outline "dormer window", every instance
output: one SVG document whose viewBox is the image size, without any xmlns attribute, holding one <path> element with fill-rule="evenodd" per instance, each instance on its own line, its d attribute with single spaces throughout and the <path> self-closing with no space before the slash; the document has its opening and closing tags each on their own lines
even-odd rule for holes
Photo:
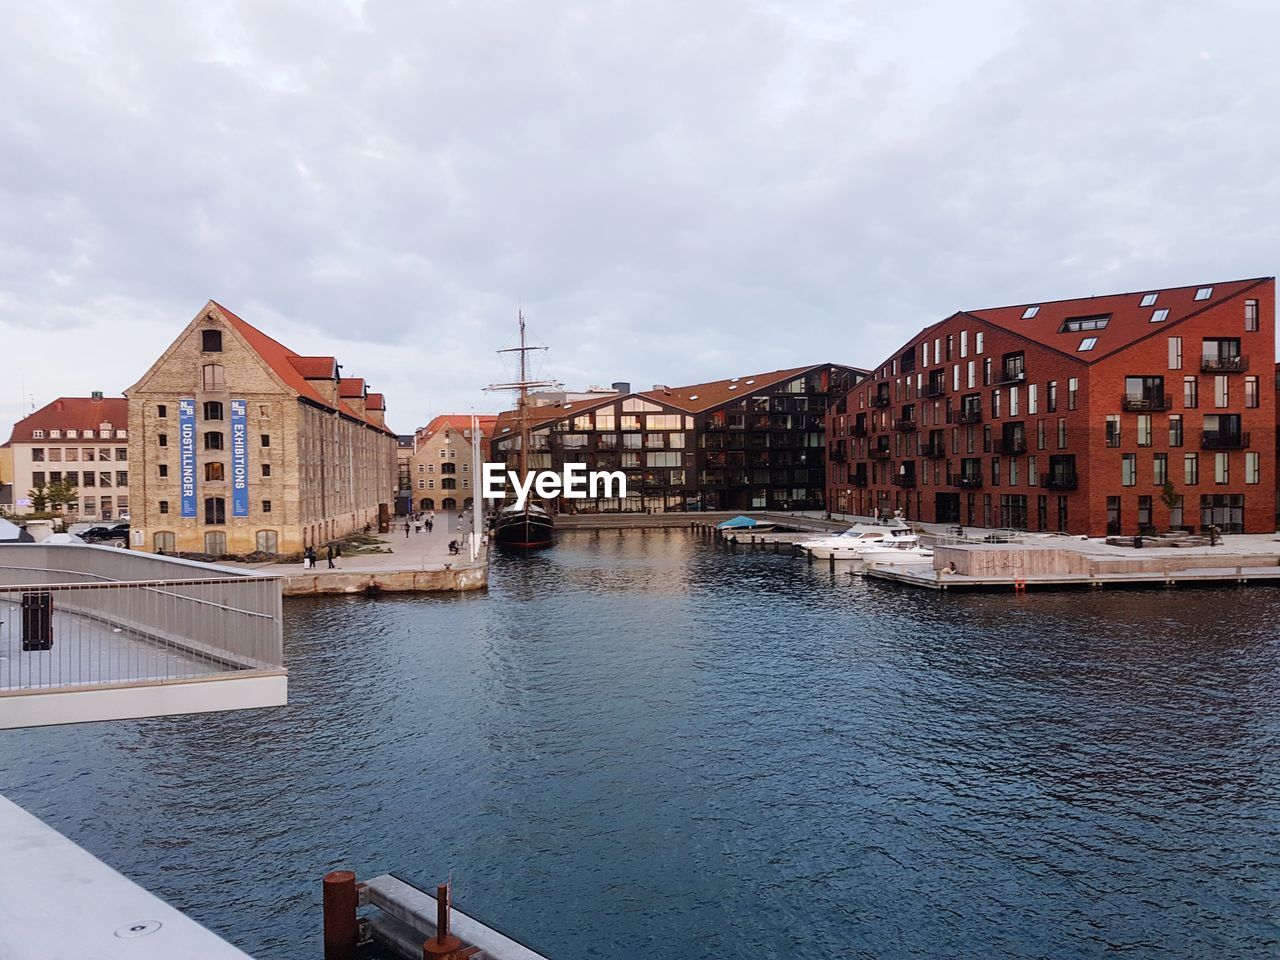
<svg viewBox="0 0 1280 960">
<path fill-rule="evenodd" d="M 1143 296 L 1140 305 L 1142 307 L 1148 307 L 1153 306 L 1156 302 L 1159 295 L 1155 293 L 1148 293 Z"/>
<path fill-rule="evenodd" d="M 68 439 L 78 439 L 78 430 L 71 429 L 67 431 L 66 435 Z"/>
<path fill-rule="evenodd" d="M 52 429 L 49 433 L 50 439 L 59 439 L 61 436 L 61 431 L 57 429 Z"/>
<path fill-rule="evenodd" d="M 1022 319 L 1026 320 L 1034 318 L 1037 314 L 1039 309 L 1039 305 L 1036 305 L 1027 307 L 1022 315 Z"/>
<path fill-rule="evenodd" d="M 32 435 L 33 439 L 43 439 L 45 435 L 45 431 L 40 429 L 36 429 L 32 431 Z"/>
<path fill-rule="evenodd" d="M 1085 332 L 1106 329 L 1111 315 L 1099 315 L 1087 317 L 1076 317 L 1067 319 L 1060 328 L 1060 332 Z"/>
<path fill-rule="evenodd" d="M 222 352 L 222 331 L 214 329 L 206 329 L 201 331 L 202 348 L 202 352 Z"/>
<path fill-rule="evenodd" d="M 1162 322 L 1167 319 L 1169 312 L 1168 308 L 1163 308 L 1154 311 L 1150 319 L 1150 322 L 1155 323 Z"/>
<path fill-rule="evenodd" d="M 1197 290 L 1194 299 L 1197 301 L 1201 301 L 1209 299 L 1212 295 L 1213 287 L 1202 287 Z"/>
</svg>

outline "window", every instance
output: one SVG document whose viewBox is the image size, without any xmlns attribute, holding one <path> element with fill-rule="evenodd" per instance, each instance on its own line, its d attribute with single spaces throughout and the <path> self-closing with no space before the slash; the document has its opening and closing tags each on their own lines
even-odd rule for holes
<svg viewBox="0 0 1280 960">
<path fill-rule="evenodd" d="M 154 535 L 153 540 L 155 552 L 162 553 L 171 554 L 175 552 L 175 533 L 167 531 L 157 531 Z"/>
<path fill-rule="evenodd" d="M 207 364 L 202 366 L 202 377 L 203 389 L 208 390 L 220 390 L 225 388 L 224 369 L 222 365 L 218 364 Z"/>
<path fill-rule="evenodd" d="M 1046 401 L 1046 412 L 1057 412 L 1057 381 L 1051 381 L 1047 382 Z"/>
<path fill-rule="evenodd" d="M 169 469 L 167 464 L 158 464 L 158 476 L 163 479 L 168 477 L 168 469 Z"/>
<path fill-rule="evenodd" d="M 128 460 L 128 452 L 127 448 L 116 448 L 116 460 L 122 462 Z"/>
<path fill-rule="evenodd" d="M 1149 322 L 1153 323 L 1157 323 L 1165 321 L 1170 311 L 1166 308 L 1154 310 Z"/>
<path fill-rule="evenodd" d="M 1250 299 L 1245 301 L 1245 328 L 1246 332 L 1255 332 L 1259 330 L 1259 302 L 1255 299 Z"/>
<path fill-rule="evenodd" d="M 1198 407 L 1198 378 L 1193 376 L 1184 378 L 1184 406 L 1188 409 L 1194 409 Z"/>
<path fill-rule="evenodd" d="M 1068 410 L 1076 410 L 1077 406 L 1079 387 L 1079 378 L 1069 378 L 1068 383 L 1068 389 L 1067 406 Z"/>
<path fill-rule="evenodd" d="M 1153 455 L 1153 484 L 1158 487 L 1163 486 L 1168 480 L 1168 455 L 1164 453 L 1157 453 Z"/>
<path fill-rule="evenodd" d="M 204 450 L 223 450 L 223 433 L 215 431 L 211 431 L 204 434 Z"/>
<path fill-rule="evenodd" d="M 224 472 L 224 464 L 220 462 L 208 462 L 204 464 L 204 479 L 207 481 L 221 481 L 225 479 Z"/>
<path fill-rule="evenodd" d="M 160 514 L 169 514 L 169 502 L 166 500 L 160 500 L 158 503 L 158 509 Z"/>
<path fill-rule="evenodd" d="M 271 477 L 271 464 L 261 464 L 261 477 Z"/>
<path fill-rule="evenodd" d="M 202 412 L 204 421 L 222 421 L 224 418 L 223 407 L 222 403 L 215 401 L 205 401 Z"/>
<path fill-rule="evenodd" d="M 31 458 L 33 462 L 45 462 L 45 448 L 31 448 Z"/>
<path fill-rule="evenodd" d="M 1057 443 L 1058 449 L 1065 449 L 1067 445 L 1067 423 L 1066 418 L 1058 418 L 1057 425 Z"/>
<path fill-rule="evenodd" d="M 1246 408 L 1255 408 L 1259 407 L 1260 400 L 1259 389 L 1259 378 L 1256 376 L 1249 376 L 1245 378 L 1245 404 Z"/>
<path fill-rule="evenodd" d="M 81 455 L 82 460 L 86 462 L 93 462 L 96 458 L 96 453 L 95 448 L 82 448 Z"/>
<path fill-rule="evenodd" d="M 278 552 L 278 535 L 277 531 L 271 530 L 261 530 L 256 532 L 256 548 L 258 552 L 265 553 L 274 554 Z"/>
<path fill-rule="evenodd" d="M 1118 448 L 1121 444 L 1121 425 L 1119 415 L 1107 415 L 1105 422 L 1105 441 L 1107 447 Z"/>
<path fill-rule="evenodd" d="M 1152 446 L 1152 417 L 1148 414 L 1142 414 L 1137 417 L 1137 445 L 1140 447 L 1148 447 Z"/>
<path fill-rule="evenodd" d="M 1129 487 L 1135 486 L 1137 481 L 1136 476 L 1136 466 L 1137 454 L 1123 454 L 1121 460 L 1121 465 L 1122 469 L 1121 474 L 1121 482 L 1122 486 Z"/>
<path fill-rule="evenodd" d="M 202 352 L 222 352 L 222 332 L 219 330 L 207 329 L 201 331 Z"/>
<path fill-rule="evenodd" d="M 1140 305 L 1142 307 L 1146 307 L 1153 306 L 1157 300 L 1158 294 L 1154 293 L 1150 293 L 1143 296 Z"/>
<path fill-rule="evenodd" d="M 1170 337 L 1168 340 L 1168 364 L 1170 370 L 1177 370 L 1182 369 L 1183 360 L 1182 357 L 1182 337 Z"/>
<path fill-rule="evenodd" d="M 45 485 L 46 481 L 46 474 L 42 471 L 34 471 L 32 474 L 32 480 L 33 486 L 38 487 Z M 86 483 L 85 486 L 92 486 L 92 483 Z"/>
<path fill-rule="evenodd" d="M 220 557 L 226 553 L 226 536 L 225 532 L 219 531 L 210 531 L 205 534 L 205 553 Z"/>
<path fill-rule="evenodd" d="M 961 359 L 968 357 L 968 331 L 963 329 L 960 333 L 960 344 L 959 355 Z"/>
<path fill-rule="evenodd" d="M 457 488 L 457 480 L 453 477 L 446 477 L 441 480 L 441 489 L 448 490 L 452 490 Z"/>
<path fill-rule="evenodd" d="M 159 447 L 167 447 L 167 434 L 161 433 L 157 435 L 157 443 Z"/>
<path fill-rule="evenodd" d="M 1225 408 L 1229 406 L 1229 396 L 1228 377 L 1224 375 L 1219 375 L 1214 377 L 1215 387 L 1215 408 Z"/>
<path fill-rule="evenodd" d="M 1027 390 L 1028 390 L 1027 403 L 1027 412 L 1029 416 L 1035 416 L 1038 412 L 1038 384 L 1029 384 Z"/>
<path fill-rule="evenodd" d="M 119 487 L 124 487 L 128 485 L 128 475 L 127 471 L 116 471 L 116 485 Z"/>
<path fill-rule="evenodd" d="M 262 434 L 260 437 L 260 446 L 264 448 L 270 447 L 270 434 Z"/>
<path fill-rule="evenodd" d="M 1198 484 L 1198 454 L 1192 453 L 1184 454 L 1184 485 L 1194 485 Z"/>
<path fill-rule="evenodd" d="M 1172 447 L 1179 447 L 1183 445 L 1183 424 L 1181 415 L 1171 415 L 1169 418 L 1169 445 Z"/>
<path fill-rule="evenodd" d="M 1225 485 L 1229 483 L 1229 454 L 1224 452 L 1219 452 L 1214 455 L 1215 463 L 1215 483 L 1221 485 Z"/>
<path fill-rule="evenodd" d="M 1083 352 L 1092 350 L 1095 348 L 1097 341 L 1097 337 L 1086 337 L 1081 340 L 1077 351 Z"/>
<path fill-rule="evenodd" d="M 1197 290 L 1194 299 L 1197 301 L 1201 301 L 1209 299 L 1212 295 L 1213 287 L 1209 286 L 1210 287 L 1202 287 Z"/>
<path fill-rule="evenodd" d="M 205 512 L 204 522 L 208 525 L 218 525 L 225 524 L 225 498 L 219 497 L 209 497 L 204 500 Z"/>
<path fill-rule="evenodd" d="M 61 430 L 55 429 L 51 429 L 49 432 L 50 439 L 61 439 Z"/>
<path fill-rule="evenodd" d="M 82 475 L 82 486 L 87 487 L 92 487 L 96 486 L 96 474 L 91 471 L 85 471 Z"/>
<path fill-rule="evenodd" d="M 1033 319 L 1037 314 L 1040 307 L 1037 305 L 1027 307 L 1022 315 L 1022 319 Z"/>
<path fill-rule="evenodd" d="M 1258 484 L 1260 481 L 1260 453 L 1251 451 L 1245 453 L 1245 480 L 1246 484 Z"/>
<path fill-rule="evenodd" d="M 159 404 L 156 408 L 156 414 L 158 418 L 167 418 L 167 405 Z"/>
<path fill-rule="evenodd" d="M 978 330 L 975 334 L 975 354 L 980 355 L 984 352 L 984 333 Z"/>
<path fill-rule="evenodd" d="M 43 439 L 45 435 L 43 429 L 36 429 L 32 431 L 32 435 L 33 439 Z"/>
<path fill-rule="evenodd" d="M 1098 315 L 1094 316 L 1070 318 L 1064 322 L 1059 331 L 1064 333 L 1085 332 L 1105 329 L 1109 323 L 1110 315 Z"/>
<path fill-rule="evenodd" d="M 268 513 L 272 512 L 272 500 L 263 500 L 261 503 L 261 508 L 263 513 Z"/>
</svg>

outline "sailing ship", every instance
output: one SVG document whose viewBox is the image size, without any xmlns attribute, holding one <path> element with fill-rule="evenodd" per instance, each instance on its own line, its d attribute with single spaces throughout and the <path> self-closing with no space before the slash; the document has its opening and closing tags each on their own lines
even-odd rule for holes
<svg viewBox="0 0 1280 960">
<path fill-rule="evenodd" d="M 509 505 L 500 509 L 494 522 L 493 539 L 499 546 L 522 550 L 546 548 L 553 544 L 554 522 L 550 513 L 528 497 L 522 506 Z M 528 393 L 530 388 L 558 386 L 555 381 L 529 380 L 527 356 L 529 352 L 547 348 L 527 346 L 525 321 L 522 311 L 518 315 L 519 321 L 520 347 L 497 351 L 501 353 L 517 353 L 519 357 L 519 379 L 513 383 L 491 385 L 488 390 L 514 390 L 517 396 L 518 452 L 518 468 L 521 478 L 527 477 L 530 436 L 528 421 Z"/>
</svg>

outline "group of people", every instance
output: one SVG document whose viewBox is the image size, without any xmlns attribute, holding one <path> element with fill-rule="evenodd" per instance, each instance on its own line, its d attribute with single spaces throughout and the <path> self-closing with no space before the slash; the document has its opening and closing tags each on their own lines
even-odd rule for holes
<svg viewBox="0 0 1280 960">
<path fill-rule="evenodd" d="M 410 535 L 411 525 L 413 534 L 425 532 L 429 534 L 433 531 L 434 525 L 435 511 L 431 510 L 424 513 L 413 513 L 408 515 L 403 526 L 406 538 Z"/>
<path fill-rule="evenodd" d="M 341 544 L 330 542 L 325 548 L 328 569 L 335 569 L 335 559 L 341 557 Z M 317 554 L 314 546 L 309 546 L 304 550 L 303 561 L 304 569 L 314 569 L 317 559 Z"/>
</svg>

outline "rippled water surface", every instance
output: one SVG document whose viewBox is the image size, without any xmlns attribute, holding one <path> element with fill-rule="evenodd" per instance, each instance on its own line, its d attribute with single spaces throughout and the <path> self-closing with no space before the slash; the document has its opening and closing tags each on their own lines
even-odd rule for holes
<svg viewBox="0 0 1280 960">
<path fill-rule="evenodd" d="M 945 596 L 863 582 L 773 554 L 727 554 L 680 531 L 565 534 L 556 550 L 524 560 L 499 558 L 487 597 L 300 600 L 286 602 L 291 705 L 274 710 L 0 733 L 0 790 L 258 958 L 318 958 L 320 875 L 342 864 L 365 876 L 392 871 L 425 885 L 453 874 L 457 905 L 559 960 L 578 958 L 1085 957 L 1274 957 L 1280 954 L 1280 590 Z"/>
</svg>

